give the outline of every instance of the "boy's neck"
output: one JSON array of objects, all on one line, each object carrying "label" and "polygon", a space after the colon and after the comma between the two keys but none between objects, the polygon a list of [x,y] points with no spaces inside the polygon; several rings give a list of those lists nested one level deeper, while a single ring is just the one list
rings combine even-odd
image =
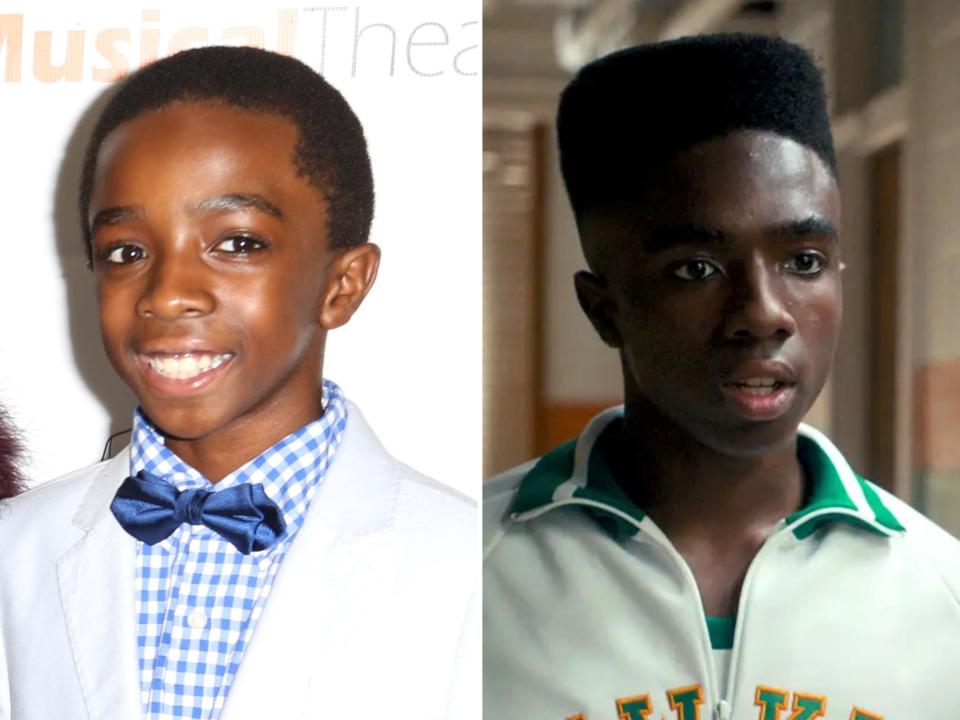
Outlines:
[{"label": "boy's neck", "polygon": [[747,529],[756,524],[773,524],[802,506],[805,488],[802,467],[798,459],[796,434],[779,448],[763,455],[743,457],[726,454],[704,444],[664,416],[644,400],[628,402],[625,413],[622,438],[614,464],[614,471],[623,488],[635,503],[661,524],[679,527],[689,523],[706,529],[713,525]]},{"label": "boy's neck", "polygon": [[805,477],[796,452],[796,437],[773,452],[755,457],[733,457],[706,446],[662,416],[646,402],[627,403],[621,442],[612,463],[614,475],[632,501],[656,522],[690,566],[697,580],[708,613],[721,615],[735,613],[740,584],[750,563],[764,541],[779,521],[801,507],[805,496]]},{"label": "boy's neck", "polygon": [[165,445],[182,460],[196,470],[205,478],[214,484],[255,458],[284,438],[320,417],[323,412],[322,389],[319,383],[314,392],[310,393],[293,407],[288,403],[284,404],[286,409],[267,407],[246,415],[218,431],[197,439],[166,437]]}]

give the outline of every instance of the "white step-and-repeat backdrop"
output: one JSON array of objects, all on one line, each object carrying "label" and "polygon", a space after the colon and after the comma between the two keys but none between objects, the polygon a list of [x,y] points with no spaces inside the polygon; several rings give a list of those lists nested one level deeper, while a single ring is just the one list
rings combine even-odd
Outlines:
[{"label": "white step-and-repeat backdrop", "polygon": [[0,399],[26,437],[32,486],[100,459],[106,437],[129,426],[134,400],[109,368],[100,345],[92,274],[86,269],[77,210],[77,185],[82,152],[108,83],[145,62],[188,47],[211,44],[255,45],[297,56],[321,72],[347,97],[364,124],[373,163],[377,196],[372,239],[383,248],[383,260],[377,286],[349,325],[329,335],[325,370],[361,408],[389,450],[400,459],[472,496],[479,494],[481,433],[481,50],[481,9],[479,0],[358,0],[351,4],[297,6],[268,0],[252,3],[21,2],[4,1],[0,11],[0,196],[3,260],[0,264]]}]

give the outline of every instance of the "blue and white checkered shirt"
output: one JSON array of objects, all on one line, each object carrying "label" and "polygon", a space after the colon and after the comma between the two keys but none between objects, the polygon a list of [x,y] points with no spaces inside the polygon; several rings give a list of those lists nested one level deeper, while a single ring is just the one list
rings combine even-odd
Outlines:
[{"label": "blue and white checkered shirt", "polygon": [[167,539],[152,546],[139,542],[136,581],[136,612],[142,698],[147,720],[171,720],[185,718],[218,719],[279,567],[305,517],[310,500],[325,474],[343,435],[347,419],[343,394],[335,383],[323,381],[324,414],[317,420],[294,432],[214,485],[165,447],[162,436],[136,411],[131,442],[130,473],[144,470],[175,485],[180,490],[203,487],[218,491],[243,483],[262,483],[267,496],[281,508],[288,528],[277,544],[265,550],[245,555],[206,526],[184,524]]}]

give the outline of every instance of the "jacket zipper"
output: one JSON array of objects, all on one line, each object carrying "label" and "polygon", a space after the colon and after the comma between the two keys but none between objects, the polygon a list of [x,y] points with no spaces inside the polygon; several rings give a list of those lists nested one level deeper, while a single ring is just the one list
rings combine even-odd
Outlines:
[{"label": "jacket zipper", "polygon": [[689,566],[669,540],[656,525],[650,522],[655,531],[646,533],[649,537],[666,550],[675,563],[680,567],[688,585],[694,592],[701,628],[701,643],[705,650],[705,657],[708,668],[708,687],[706,691],[707,696],[717,698],[712,712],[716,720],[730,720],[733,708],[733,690],[739,665],[739,655],[741,631],[744,620],[749,589],[755,576],[762,557],[778,540],[786,525],[785,520],[780,520],[762,545],[749,565],[740,593],[733,644],[729,660],[726,687],[720,688],[706,620],[706,615],[696,581]]},{"label": "jacket zipper", "polygon": [[[726,686],[721,694],[706,621],[706,615],[696,581],[689,566],[659,527],[648,516],[643,519],[651,525],[649,529],[643,528],[642,523],[626,513],[593,500],[572,497],[516,515],[521,519],[526,520],[542,514],[560,505],[579,505],[599,508],[617,516],[633,525],[650,540],[665,550],[684,575],[687,585],[693,588],[701,629],[701,644],[705,651],[705,657],[708,668],[708,686],[706,690],[707,696],[718,698],[711,711],[716,720],[731,720],[733,707],[732,690],[734,686],[739,665],[739,654],[741,631],[744,620],[745,608],[751,582],[756,573],[756,568],[764,552],[776,542],[787,526],[786,520],[779,521],[760,548],[749,566],[741,588],[733,644],[729,661]],[[634,536],[634,541],[638,541],[640,536]]]},{"label": "jacket zipper", "polygon": [[[706,694],[708,698],[713,697],[720,701],[719,683],[711,646],[704,607],[695,578],[689,566],[664,533],[652,521],[647,518],[651,525],[650,530],[646,532],[649,538],[663,548],[674,563],[680,569],[688,588],[692,589],[692,593],[687,593],[693,597],[700,626],[700,642],[708,672]],[[721,720],[727,720],[728,715],[720,715]],[[720,705],[715,705],[718,713]]]},{"label": "jacket zipper", "polygon": [[719,720],[729,720],[732,714],[733,702],[733,689],[736,685],[736,678],[739,670],[742,629],[745,619],[750,587],[755,576],[762,557],[773,546],[778,543],[781,534],[786,527],[786,520],[781,520],[776,525],[761,546],[748,567],[746,575],[740,591],[734,635],[729,661],[726,686],[723,694],[716,707],[716,715]]},{"label": "jacket zipper", "polygon": [[715,714],[716,720],[729,720],[731,716],[731,704],[726,700],[720,700],[717,704]]}]

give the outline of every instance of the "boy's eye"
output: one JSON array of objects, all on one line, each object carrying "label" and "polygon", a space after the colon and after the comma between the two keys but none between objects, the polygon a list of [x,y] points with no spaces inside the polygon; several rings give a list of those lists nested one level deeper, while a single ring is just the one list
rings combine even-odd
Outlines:
[{"label": "boy's eye", "polygon": [[799,275],[812,276],[819,274],[826,265],[827,260],[821,253],[812,251],[803,251],[794,255],[787,260],[784,266],[788,272]]},{"label": "boy's eye", "polygon": [[218,243],[215,249],[222,252],[240,255],[252,253],[265,248],[267,244],[262,241],[250,236],[237,235],[229,237]]},{"label": "boy's eye", "polygon": [[131,244],[123,244],[117,246],[109,247],[99,254],[100,259],[104,262],[114,264],[128,264],[136,262],[145,258],[146,254],[145,250],[139,246]]},{"label": "boy's eye", "polygon": [[699,281],[704,280],[720,272],[720,269],[712,262],[702,259],[695,259],[684,262],[673,269],[672,273],[676,277],[685,281]]}]

